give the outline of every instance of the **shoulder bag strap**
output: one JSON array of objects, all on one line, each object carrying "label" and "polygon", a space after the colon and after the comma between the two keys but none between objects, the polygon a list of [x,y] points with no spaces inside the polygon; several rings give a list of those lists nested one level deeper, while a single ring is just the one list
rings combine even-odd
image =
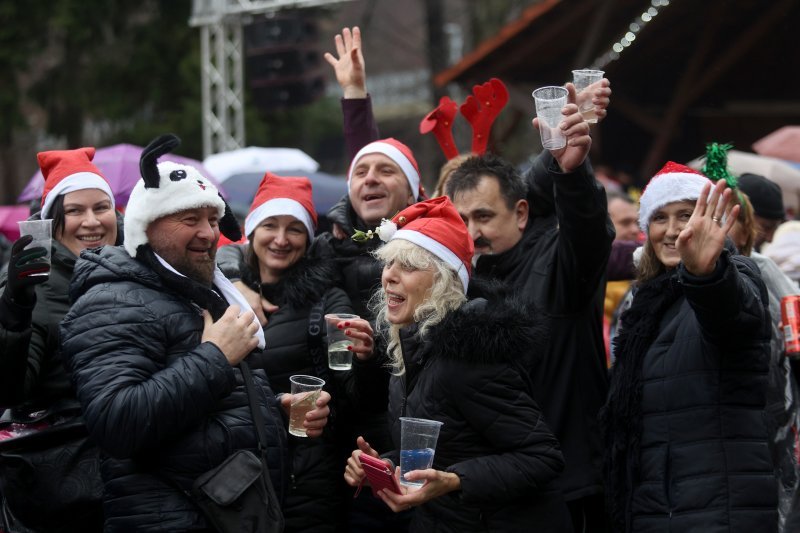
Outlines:
[{"label": "shoulder bag strap", "polygon": [[[280,509],[278,503],[279,502],[270,478],[267,457],[267,438],[265,424],[260,410],[258,406],[257,397],[258,393],[254,383],[252,372],[248,364],[243,359],[239,364],[248,398],[249,400],[250,408],[258,439],[260,456],[263,467],[262,476],[271,501],[276,503],[276,509]],[[283,524],[283,515],[274,518]]]}]

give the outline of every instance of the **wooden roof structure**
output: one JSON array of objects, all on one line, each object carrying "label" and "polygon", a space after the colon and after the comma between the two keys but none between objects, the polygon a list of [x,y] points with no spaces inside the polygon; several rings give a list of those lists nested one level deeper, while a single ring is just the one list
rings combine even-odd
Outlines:
[{"label": "wooden roof structure", "polygon": [[603,69],[612,84],[613,95],[609,115],[594,133],[596,139],[594,160],[637,171],[641,177],[651,176],[668,158],[684,162],[702,153],[706,141],[733,142],[738,149],[749,150],[751,143],[782,125],[800,122],[800,0],[541,0],[525,9],[520,17],[435,78],[436,85],[480,83],[495,75],[512,87],[512,104],[520,113],[531,114],[530,91],[538,86],[560,84],[571,79],[571,69],[593,67]]}]

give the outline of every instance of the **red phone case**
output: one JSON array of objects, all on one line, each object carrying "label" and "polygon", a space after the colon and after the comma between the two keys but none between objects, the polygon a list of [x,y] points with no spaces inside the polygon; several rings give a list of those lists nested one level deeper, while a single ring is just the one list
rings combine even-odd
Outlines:
[{"label": "red phone case", "polygon": [[398,494],[402,494],[398,483],[390,467],[382,460],[362,453],[359,457],[361,464],[370,483],[372,489],[373,495],[377,497],[378,490],[387,489]]}]

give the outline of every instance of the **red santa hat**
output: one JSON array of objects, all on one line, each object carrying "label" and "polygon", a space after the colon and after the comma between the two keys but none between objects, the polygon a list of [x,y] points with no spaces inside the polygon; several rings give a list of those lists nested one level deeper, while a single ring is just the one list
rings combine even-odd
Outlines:
[{"label": "red santa hat", "polygon": [[657,210],[670,203],[687,200],[691,201],[696,200],[700,197],[704,185],[711,184],[710,180],[698,171],[681,164],[670,161],[665,164],[663,168],[656,173],[646,187],[640,199],[639,214],[639,226],[647,234],[650,219]]},{"label": "red santa hat", "polygon": [[348,181],[347,179],[348,193],[350,190],[350,184],[354,170],[358,162],[363,156],[376,153],[385,155],[398,165],[406,177],[413,195],[415,199],[419,197],[421,192],[420,185],[420,174],[419,167],[410,148],[401,142],[393,138],[387,138],[381,140],[375,141],[363,147],[354,157],[348,173]]},{"label": "red santa hat", "polygon": [[58,196],[71,192],[86,189],[99,189],[106,193],[110,198],[112,209],[115,205],[113,193],[110,186],[98,168],[91,162],[96,150],[91,146],[72,150],[62,150],[39,152],[37,157],[45,182],[42,198],[42,208],[40,214],[41,219],[48,218],[52,207]]},{"label": "red santa hat", "polygon": [[472,269],[471,260],[474,253],[474,243],[463,221],[449,198],[443,196],[413,204],[400,212],[390,221],[398,228],[390,228],[388,232],[385,222],[379,230],[380,238],[386,241],[402,239],[412,242],[430,252],[456,271],[466,294]]},{"label": "red santa hat", "polygon": [[313,238],[317,224],[317,216],[312,197],[312,185],[309,179],[305,177],[283,177],[267,172],[262,180],[245,221],[245,235],[250,236],[263,220],[272,216],[289,215],[293,216],[304,224],[309,234],[309,239]]}]

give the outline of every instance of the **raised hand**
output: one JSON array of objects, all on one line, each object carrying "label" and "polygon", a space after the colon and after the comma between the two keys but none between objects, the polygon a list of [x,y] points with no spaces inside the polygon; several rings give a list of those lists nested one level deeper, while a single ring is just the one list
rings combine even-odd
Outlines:
[{"label": "raised hand", "polygon": [[256,333],[260,327],[254,319],[255,317],[252,311],[247,311],[240,314],[240,309],[238,305],[230,305],[221,318],[215,322],[207,311],[203,310],[204,326],[201,342],[213,342],[225,356],[231,366],[235,366],[253,350],[257,347],[258,341]]},{"label": "raised hand", "polygon": [[47,250],[40,246],[24,249],[34,239],[29,234],[21,237],[13,244],[9,261],[7,286],[4,294],[4,298],[13,300],[16,304],[31,305],[35,302],[34,286],[45,282],[49,279],[50,265],[44,258],[47,254]]},{"label": "raised hand", "polygon": [[357,26],[350,29],[345,27],[340,35],[335,35],[335,45],[338,58],[326,52],[324,58],[333,68],[338,82],[343,91],[344,99],[357,98],[367,98],[365,64],[361,44],[361,35],[360,30]]},{"label": "raised hand", "polygon": [[726,235],[733,226],[739,214],[740,206],[736,205],[730,207],[731,191],[724,180],[719,180],[710,195],[711,187],[710,183],[704,186],[691,217],[677,238],[676,247],[684,266],[689,273],[696,276],[708,276],[713,272],[724,245]]},{"label": "raised hand", "polygon": [[[566,137],[566,145],[562,148],[550,151],[559,164],[563,172],[572,172],[580,166],[588,155],[592,142],[589,132],[589,125],[584,120],[580,113],[576,104],[576,92],[573,83],[568,83],[564,86],[568,91],[568,103],[562,110],[563,118],[559,126]],[[538,118],[533,118],[533,127],[538,130]]]},{"label": "raised hand", "polygon": [[610,86],[610,81],[605,78],[588,86],[587,88],[576,95],[576,102],[580,107],[584,100],[590,99],[594,105],[596,117],[598,122],[602,121],[607,115],[607,109],[610,103],[610,97],[612,92]]}]

